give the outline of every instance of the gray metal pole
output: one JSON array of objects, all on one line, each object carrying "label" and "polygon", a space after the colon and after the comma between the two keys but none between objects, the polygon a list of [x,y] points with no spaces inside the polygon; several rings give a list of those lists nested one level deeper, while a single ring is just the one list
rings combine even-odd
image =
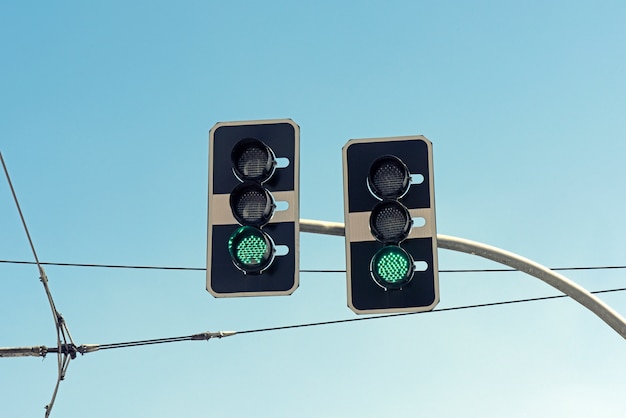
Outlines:
[{"label": "gray metal pole", "polygon": [[[460,238],[443,235],[437,235],[438,247],[441,248],[479,256],[508,266],[537,278],[567,295],[591,311],[617,332],[621,336],[626,339],[626,320],[614,310],[596,296],[574,282],[542,265],[513,253],[488,245]],[[300,219],[300,231],[305,232],[338,236],[346,235],[344,224],[340,223]]]},{"label": "gray metal pole", "polygon": [[45,357],[46,353],[48,352],[48,348],[44,346],[35,346],[31,347],[0,347],[0,358],[5,357],[23,357],[30,356],[41,357]]},{"label": "gray metal pole", "polygon": [[345,236],[345,226],[343,223],[312,220],[304,219],[300,219],[300,231],[304,232],[327,235],[340,236]]}]

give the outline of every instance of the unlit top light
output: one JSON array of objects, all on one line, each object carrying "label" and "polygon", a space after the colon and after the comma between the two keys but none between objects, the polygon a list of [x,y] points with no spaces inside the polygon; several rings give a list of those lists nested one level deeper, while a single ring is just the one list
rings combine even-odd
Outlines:
[{"label": "unlit top light", "polygon": [[231,159],[233,171],[240,181],[255,181],[263,183],[273,175],[276,167],[276,159],[273,151],[266,144],[259,140],[254,138],[245,138],[237,143],[233,148],[231,154]]},{"label": "unlit top light", "polygon": [[391,155],[387,155],[381,157],[374,161],[370,168],[367,180],[370,191],[377,197],[382,200],[391,199],[398,199],[405,195],[408,191],[410,186],[410,174],[406,165],[397,157]]}]

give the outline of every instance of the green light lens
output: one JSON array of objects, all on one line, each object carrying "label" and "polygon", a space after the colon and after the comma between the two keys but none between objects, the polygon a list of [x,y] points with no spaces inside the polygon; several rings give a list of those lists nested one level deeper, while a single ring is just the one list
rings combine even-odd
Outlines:
[{"label": "green light lens", "polygon": [[259,273],[267,268],[273,260],[274,256],[274,245],[270,237],[259,229],[248,226],[241,226],[230,236],[228,243],[228,249],[235,266],[246,273]]},{"label": "green light lens", "polygon": [[384,247],[377,252],[372,259],[370,268],[372,276],[378,285],[386,289],[399,289],[408,283],[412,279],[414,270],[414,263],[412,257],[406,251],[399,247],[390,245]]}]

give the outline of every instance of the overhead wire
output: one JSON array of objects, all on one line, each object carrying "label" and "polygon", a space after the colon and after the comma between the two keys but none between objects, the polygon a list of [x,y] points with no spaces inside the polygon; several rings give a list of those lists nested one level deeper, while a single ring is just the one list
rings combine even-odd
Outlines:
[{"label": "overhead wire", "polygon": [[189,341],[193,339],[192,336],[185,336],[181,337],[174,337],[145,340],[125,342],[115,343],[102,344],[98,344],[98,350],[102,350],[118,348],[125,348],[142,346],[149,345],[168,343],[174,342]]},{"label": "overhead wire", "polygon": [[[437,309],[430,311],[389,314],[329,321],[281,326],[275,327],[237,331],[233,334],[246,334],[327,325],[396,317],[426,313],[442,312],[478,308],[563,298],[569,297],[566,294],[495,302]],[[98,350],[134,347],[210,338],[198,338],[199,334],[190,336],[173,337],[114,343],[96,345]],[[44,263],[39,264],[46,265],[81,267],[143,269],[205,271],[205,268],[193,267],[151,266],[96,264],[62,263]],[[518,270],[512,269],[456,269],[452,270],[440,270],[440,272],[451,273],[500,272],[512,272]],[[583,267],[556,267],[551,270],[590,270],[613,269],[624,269],[626,266],[585,266]],[[300,270],[300,272],[331,273],[345,273],[345,270],[319,269],[315,270]],[[626,291],[626,287],[589,292],[595,294]],[[0,260],[0,263],[30,264],[34,262],[6,260]],[[83,353],[90,351],[84,346],[74,347],[78,349],[77,351]]]},{"label": "overhead wire", "polygon": [[[51,262],[39,262],[39,265],[69,267],[105,268],[118,269],[166,270],[177,271],[206,271],[205,267],[164,266],[136,265],[95,264],[91,263],[73,263]],[[604,266],[582,266],[560,267],[553,267],[549,269],[555,271],[598,270],[626,269],[626,265],[606,265]],[[519,270],[508,268],[491,268],[489,269],[443,269],[438,271],[441,273],[480,273],[503,272],[515,272]],[[300,269],[299,273],[345,273],[346,269]],[[37,262],[13,260],[0,260],[0,263],[9,264],[17,264],[28,265],[37,264]]]},{"label": "overhead wire", "polygon": [[[320,322],[282,326],[269,328],[255,329],[243,331],[237,331],[237,334],[244,334],[291,329],[327,325],[379,319],[390,318],[412,315],[444,312],[469,309],[488,307],[530,302],[556,299],[570,297],[567,295],[555,295],[549,296],[503,301],[452,307],[437,309],[431,311],[413,312],[407,312],[372,316]],[[626,291],[626,288],[619,288],[615,289],[609,289],[589,292],[595,294],[608,293],[613,292]]]},{"label": "overhead wire", "polygon": [[50,403],[45,406],[45,418],[49,417],[57,395],[60,383],[64,378],[72,355],[66,352],[63,352],[62,347],[65,345],[75,346],[67,325],[64,319],[55,306],[49,286],[47,276],[38,257],[14,188],[3,157],[0,151],[0,158],[5,174],[8,183],[18,212],[39,272],[40,280],[42,283],[51,309],[54,320],[57,339],[57,380]]},{"label": "overhead wire", "polygon": [[[93,345],[91,345],[99,350],[134,347],[158,344],[205,339],[216,338],[220,338],[224,336],[278,331],[302,328],[358,322],[381,319],[386,319],[419,314],[437,313],[480,308],[515,304],[564,298],[569,297],[566,295],[554,295],[548,296],[503,301],[443,308],[430,311],[416,312],[406,312],[336,320],[279,326],[275,327],[261,328],[238,331],[211,333],[204,333],[178,337],[173,337],[124,342]],[[597,294],[626,291],[626,287],[594,291],[589,293]],[[88,351],[87,346],[79,346],[79,352]],[[81,347],[86,348],[81,351]]]},{"label": "overhead wire", "polygon": [[[110,349],[127,348],[186,341],[201,340],[209,340],[213,338],[220,338],[241,334],[248,334],[305,328],[328,325],[332,325],[381,319],[386,319],[419,314],[435,313],[498,306],[529,302],[568,298],[567,294],[547,296],[486,303],[443,308],[430,311],[416,312],[406,312],[336,320],[299,324],[235,331],[204,332],[187,336],[171,337],[143,340],[101,344],[90,344],[78,346],[70,345],[63,345],[57,348],[48,348],[44,346],[12,349],[19,351],[21,355],[36,355],[45,357],[46,352],[54,352],[70,354],[65,361],[69,364],[69,358],[74,358],[77,352],[83,354]],[[626,287],[594,291],[590,292],[596,294],[626,291]],[[56,395],[59,381],[57,381],[54,394]],[[32,354],[34,349],[38,349],[38,354]]]}]

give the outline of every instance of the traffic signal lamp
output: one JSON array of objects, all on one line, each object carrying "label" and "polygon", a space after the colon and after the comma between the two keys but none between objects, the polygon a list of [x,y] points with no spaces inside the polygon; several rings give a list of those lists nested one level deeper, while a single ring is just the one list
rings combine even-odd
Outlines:
[{"label": "traffic signal lamp", "polygon": [[232,122],[217,123],[211,130],[209,137],[209,186],[207,260],[207,290],[216,297],[225,297],[291,294],[298,287],[299,183],[299,127],[291,119]]},{"label": "traffic signal lamp", "polygon": [[432,144],[423,136],[352,140],[343,147],[344,196],[348,305],[356,313],[413,312],[432,310],[439,300],[437,254],[432,159]]}]

